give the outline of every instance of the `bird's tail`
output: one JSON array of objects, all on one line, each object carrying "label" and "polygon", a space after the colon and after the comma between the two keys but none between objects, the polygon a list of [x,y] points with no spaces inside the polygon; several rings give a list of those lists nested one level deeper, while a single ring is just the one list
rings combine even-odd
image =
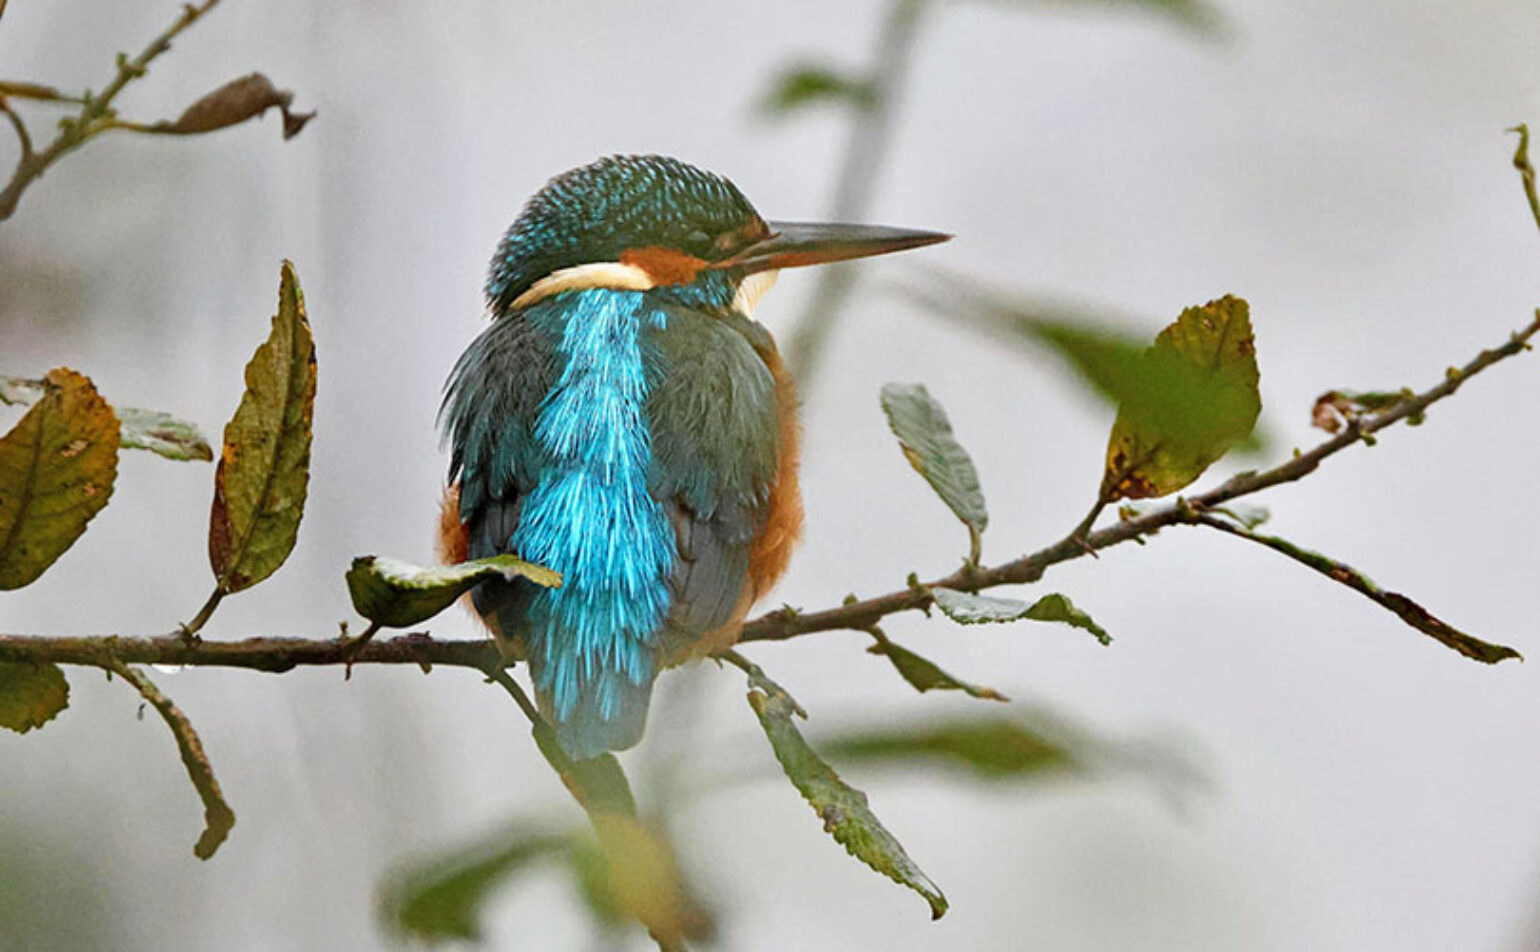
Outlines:
[{"label": "bird's tail", "polygon": [[655,674],[650,665],[640,682],[627,672],[606,667],[578,674],[570,679],[559,677],[563,672],[548,672],[531,657],[532,674],[537,687],[537,701],[543,714],[553,725],[558,743],[571,758],[580,759],[596,757],[606,752],[627,749],[638,743],[644,733]]}]

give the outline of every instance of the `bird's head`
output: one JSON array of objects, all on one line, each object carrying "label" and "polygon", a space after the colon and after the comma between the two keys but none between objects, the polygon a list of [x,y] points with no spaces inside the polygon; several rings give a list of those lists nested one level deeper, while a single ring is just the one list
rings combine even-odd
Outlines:
[{"label": "bird's head", "polygon": [[532,198],[501,240],[491,266],[486,290],[492,313],[499,316],[563,292],[595,288],[623,290],[665,290],[685,303],[716,309],[730,307],[741,291],[750,292],[750,308],[780,269],[887,253],[944,241],[949,236],[932,232],[859,225],[766,222],[731,181],[669,157],[650,156],[612,156],[557,176]]}]

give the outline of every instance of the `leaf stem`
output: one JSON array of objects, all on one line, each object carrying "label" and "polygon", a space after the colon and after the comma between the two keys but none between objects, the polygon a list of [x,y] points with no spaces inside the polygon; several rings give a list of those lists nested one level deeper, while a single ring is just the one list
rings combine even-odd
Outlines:
[{"label": "leaf stem", "polygon": [[183,638],[190,641],[195,639],[198,634],[209,620],[227,593],[222,586],[217,585],[210,596],[191,621],[182,625],[180,631]]}]

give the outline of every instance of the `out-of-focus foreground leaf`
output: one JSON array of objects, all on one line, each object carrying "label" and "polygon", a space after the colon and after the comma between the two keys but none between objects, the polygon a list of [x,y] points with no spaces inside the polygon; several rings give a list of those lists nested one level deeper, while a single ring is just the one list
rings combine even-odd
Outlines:
[{"label": "out-of-focus foreground leaf", "polygon": [[219,591],[229,595],[264,580],[283,564],[295,544],[307,494],[316,380],[316,362],[314,344],[298,280],[291,262],[282,262],[278,309],[268,339],[259,347],[245,368],[245,390],[237,411],[225,429],[210,520],[209,555]]},{"label": "out-of-focus foreground leaf", "polygon": [[[129,407],[114,407],[120,426],[119,440],[122,448],[146,450],[171,460],[184,461],[197,460],[210,462],[213,458],[212,449],[196,425],[162,412]],[[34,403],[46,394],[44,381],[0,376],[0,403],[27,405]]]},{"label": "out-of-focus foreground leaf", "polygon": [[856,768],[910,771],[923,766],[986,782],[1017,783],[1066,778],[1099,778],[1130,777],[1148,783],[1175,807],[1183,808],[1199,793],[1212,787],[1211,777],[1197,764],[1197,751],[1190,745],[1165,736],[1118,739],[1074,724],[1053,713],[1028,708],[1000,715],[933,718],[914,724],[885,724],[847,730],[820,739],[820,748],[840,764]]},{"label": "out-of-focus foreground leaf", "polygon": [[979,595],[939,587],[931,590],[935,603],[950,619],[961,624],[1000,623],[1028,620],[1061,622],[1089,632],[1103,645],[1111,644],[1111,636],[1087,614],[1074,605],[1068,597],[1060,593],[1050,593],[1031,603],[1013,599]]},{"label": "out-of-focus foreground leaf", "polygon": [[1217,7],[1201,0],[986,0],[996,5],[1055,11],[1102,10],[1144,12],[1165,17],[1199,34],[1209,36],[1221,36],[1226,28],[1225,18]]},{"label": "out-of-focus foreground leaf", "polygon": [[44,380],[44,395],[0,441],[0,590],[20,588],[36,579],[80,537],[89,522],[108,502],[115,482],[119,436],[119,421],[86,377],[65,367],[52,370]]},{"label": "out-of-focus foreground leaf", "polygon": [[355,609],[363,616],[386,627],[404,627],[419,623],[439,613],[484,578],[501,577],[510,580],[520,576],[542,587],[560,587],[562,579],[559,573],[508,554],[450,565],[425,567],[386,557],[367,556],[356,558],[345,576]]},{"label": "out-of-focus foreground leaf", "polygon": [[[1090,389],[1116,406],[1145,398],[1150,389],[1159,387],[1161,367],[1146,362],[1147,338],[1116,328],[1138,324],[1139,318],[1110,307],[1039,295],[1025,296],[981,289],[978,281],[932,269],[928,283],[907,288],[907,297],[954,325],[975,331],[1028,353],[1037,354],[1045,348],[1064,360]],[[1232,448],[1237,453],[1266,454],[1270,440],[1261,427],[1256,427]]]},{"label": "out-of-focus foreground leaf", "polygon": [[977,472],[969,455],[956,439],[945,411],[923,385],[888,383],[881,389],[881,403],[892,431],[899,440],[903,453],[911,465],[929,484],[969,531],[971,558],[976,562],[980,555],[981,536],[988,523],[987,509]]},{"label": "out-of-focus foreground leaf", "polygon": [[482,838],[472,845],[450,849],[435,857],[406,866],[388,876],[380,888],[379,913],[386,926],[397,934],[430,943],[453,939],[483,942],[486,911],[496,892],[544,860],[564,862],[595,924],[606,932],[629,928],[645,914],[665,924],[659,935],[668,934],[672,940],[708,938],[714,930],[714,922],[681,879],[666,837],[632,819],[613,814],[605,816],[603,844],[586,830],[544,831],[522,824]]},{"label": "out-of-focus foreground leaf", "polygon": [[902,846],[869,809],[866,794],[846,784],[808,745],[791,720],[797,707],[785,693],[763,679],[755,682],[747,696],[785,773],[821,819],[825,828],[848,852],[874,870],[919,893],[929,903],[933,918],[939,918],[947,911],[948,903],[941,891],[908,856]]},{"label": "out-of-focus foreground leaf", "polygon": [[1155,344],[1142,355],[1130,392],[1122,399],[1109,441],[1102,493],[1105,499],[1161,497],[1189,485],[1228,450],[1251,433],[1261,409],[1255,343],[1246,302],[1231,295],[1188,310],[1158,335]]},{"label": "out-of-focus foreground leaf", "polygon": [[911,767],[918,760],[960,769],[985,779],[1031,779],[1048,773],[1061,774],[1078,772],[1086,768],[1078,753],[1063,741],[1040,730],[1037,725],[1016,717],[976,717],[908,726],[847,731],[822,740],[820,746],[831,757],[845,764]]},{"label": "out-of-focus foreground leaf", "polygon": [[587,901],[597,920],[615,917],[615,910],[645,925],[652,936],[665,948],[682,948],[686,940],[708,938],[716,929],[710,914],[684,880],[671,843],[662,828],[643,822],[635,816],[617,813],[595,813],[590,816],[599,838],[601,863],[585,870],[580,864],[586,854],[581,850],[572,857]]},{"label": "out-of-focus foreground leaf", "polygon": [[67,707],[69,691],[68,684],[61,669],[55,664],[5,663],[0,665],[0,727],[21,733],[40,727],[51,720]]},{"label": "out-of-focus foreground leaf", "polygon": [[813,65],[802,65],[787,68],[778,74],[761,107],[765,114],[773,116],[784,115],[813,104],[832,103],[851,106],[860,111],[870,110],[876,104],[876,94],[869,79],[849,75],[830,67]]},{"label": "out-of-focus foreground leaf", "polygon": [[482,940],[481,911],[490,894],[537,861],[567,848],[573,834],[532,831],[522,825],[488,843],[484,840],[471,847],[455,849],[433,859],[406,867],[388,877],[380,889],[379,913],[386,925],[399,934],[430,942],[445,939]]}]

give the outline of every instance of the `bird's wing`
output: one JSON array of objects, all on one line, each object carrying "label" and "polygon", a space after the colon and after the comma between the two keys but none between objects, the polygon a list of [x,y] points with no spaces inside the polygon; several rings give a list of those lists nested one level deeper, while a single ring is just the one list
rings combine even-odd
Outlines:
[{"label": "bird's wing", "polygon": [[678,559],[670,580],[671,604],[662,647],[671,661],[726,645],[752,602],[748,563],[754,543],[765,527],[778,459],[778,424],[775,385],[770,372],[745,333],[762,328],[681,308],[665,308],[663,324],[650,336],[650,359],[656,364],[646,411],[651,435],[650,493],[661,501],[675,529]]},{"label": "bird's wing", "polygon": [[[458,514],[465,536],[465,550],[469,558],[480,558],[511,551],[511,540],[518,523],[522,501],[536,486],[543,461],[533,431],[542,400],[559,379],[558,331],[532,314],[515,313],[498,319],[466,349],[451,375],[441,413],[441,424],[451,451],[450,483],[458,485]],[[520,581],[487,580],[476,588],[472,597],[476,609],[499,636],[517,641],[532,586]]]}]

